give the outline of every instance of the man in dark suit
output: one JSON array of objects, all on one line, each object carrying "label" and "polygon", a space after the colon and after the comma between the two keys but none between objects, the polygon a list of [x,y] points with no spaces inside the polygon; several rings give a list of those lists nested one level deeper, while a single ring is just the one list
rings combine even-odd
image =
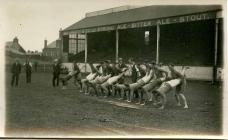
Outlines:
[{"label": "man in dark suit", "polygon": [[21,64],[20,64],[18,59],[16,59],[16,60],[13,64],[11,68],[12,77],[11,82],[11,86],[15,86],[14,85],[14,80],[16,84],[15,85],[16,86],[18,86],[19,76],[21,72]]},{"label": "man in dark suit", "polygon": [[53,77],[52,81],[53,87],[60,85],[59,84],[59,78],[61,67],[59,62],[58,59],[56,59],[54,60],[53,71]]},{"label": "man in dark suit", "polygon": [[136,64],[133,58],[131,58],[130,57],[129,62],[132,66],[131,70],[132,72],[131,77],[132,83],[138,82],[137,81],[137,79],[141,76],[140,73],[139,65]]},{"label": "man in dark suit", "polygon": [[36,60],[34,63],[35,72],[37,72],[38,62]]},{"label": "man in dark suit", "polygon": [[26,83],[31,83],[32,67],[32,66],[31,62],[27,61],[26,62],[25,66],[26,76]]}]

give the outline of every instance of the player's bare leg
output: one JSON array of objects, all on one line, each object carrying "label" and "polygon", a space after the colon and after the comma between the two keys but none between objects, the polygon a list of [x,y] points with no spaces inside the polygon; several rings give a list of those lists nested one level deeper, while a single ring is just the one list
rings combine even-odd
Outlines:
[{"label": "player's bare leg", "polygon": [[181,106],[180,99],[179,95],[177,94],[174,95],[177,103],[177,106]]},{"label": "player's bare leg", "polygon": [[160,93],[160,94],[162,98],[161,103],[162,103],[161,107],[157,108],[160,109],[164,109],[165,106],[167,101],[167,97],[166,97],[165,93]]},{"label": "player's bare leg", "polygon": [[82,93],[83,92],[82,87],[82,83],[83,82],[79,81],[80,93]]},{"label": "player's bare leg", "polygon": [[184,108],[187,109],[188,107],[187,101],[184,95],[184,94],[181,93],[179,94],[182,99],[184,103]]},{"label": "player's bare leg", "polygon": [[106,81],[105,83],[101,84],[101,89],[102,89],[104,93],[104,97],[107,98],[109,93],[108,85]]}]

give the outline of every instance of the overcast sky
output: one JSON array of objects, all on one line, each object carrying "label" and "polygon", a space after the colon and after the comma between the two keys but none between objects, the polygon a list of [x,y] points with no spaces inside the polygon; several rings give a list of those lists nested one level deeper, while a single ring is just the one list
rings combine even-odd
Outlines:
[{"label": "overcast sky", "polygon": [[[85,13],[100,10],[126,5],[145,5],[172,4],[184,4],[182,0],[176,0],[176,2],[169,0],[0,0],[0,28],[4,41],[11,41],[16,35],[19,39],[19,42],[25,50],[36,50],[41,51],[44,45],[43,44],[45,37],[48,41],[48,44],[58,38],[58,32],[60,28],[65,28],[85,17]],[[206,0],[199,3],[199,0],[192,1],[188,0],[188,4],[214,4],[214,0],[210,1]],[[215,3],[222,3],[222,1],[218,1]]]}]

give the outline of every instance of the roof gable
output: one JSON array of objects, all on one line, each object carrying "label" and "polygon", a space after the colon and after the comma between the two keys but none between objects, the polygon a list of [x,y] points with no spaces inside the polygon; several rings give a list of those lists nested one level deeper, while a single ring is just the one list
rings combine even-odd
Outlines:
[{"label": "roof gable", "polygon": [[5,46],[9,49],[13,48],[18,50],[19,52],[26,53],[26,52],[22,46],[18,43],[11,41],[9,41],[5,43]]}]

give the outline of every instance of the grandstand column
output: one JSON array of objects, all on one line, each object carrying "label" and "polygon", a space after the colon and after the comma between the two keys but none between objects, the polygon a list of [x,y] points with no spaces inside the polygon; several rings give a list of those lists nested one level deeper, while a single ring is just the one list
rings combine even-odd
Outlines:
[{"label": "grandstand column", "polygon": [[59,53],[59,57],[62,58],[63,48],[63,35],[62,28],[60,28],[59,33],[60,45],[59,43],[60,47],[59,45],[59,51],[58,49]]},{"label": "grandstand column", "polygon": [[118,57],[119,53],[118,55],[119,51],[119,33],[117,28],[116,31],[116,62],[118,62]]},{"label": "grandstand column", "polygon": [[214,59],[213,74],[213,78],[212,83],[214,84],[216,82],[217,76],[217,56],[218,42],[218,29],[219,19],[215,19],[215,44],[214,44],[215,46],[214,50],[215,48],[214,53]]},{"label": "grandstand column", "polygon": [[160,35],[160,27],[158,23],[157,25],[157,42],[156,55],[156,62],[158,65],[159,61],[159,49]]},{"label": "grandstand column", "polygon": [[63,35],[63,40],[62,38],[63,43],[62,56],[62,61],[64,62],[68,62],[69,47],[69,35],[67,34],[68,35]]},{"label": "grandstand column", "polygon": [[87,69],[86,65],[87,67],[87,33],[85,33],[85,73]]}]

